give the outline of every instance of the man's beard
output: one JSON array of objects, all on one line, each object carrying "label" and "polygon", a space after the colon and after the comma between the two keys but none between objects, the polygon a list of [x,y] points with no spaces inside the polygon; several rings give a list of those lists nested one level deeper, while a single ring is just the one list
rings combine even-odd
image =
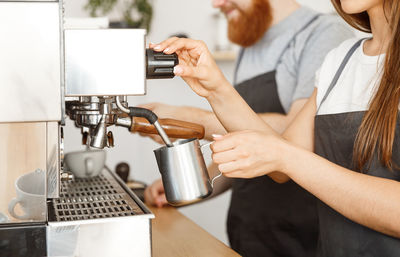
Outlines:
[{"label": "man's beard", "polygon": [[232,20],[228,21],[228,37],[232,42],[240,45],[244,47],[247,47],[252,45],[262,38],[262,37],[271,24],[272,22],[272,11],[268,0],[252,0],[251,7],[247,10],[237,9],[240,13],[240,17],[236,18]]}]

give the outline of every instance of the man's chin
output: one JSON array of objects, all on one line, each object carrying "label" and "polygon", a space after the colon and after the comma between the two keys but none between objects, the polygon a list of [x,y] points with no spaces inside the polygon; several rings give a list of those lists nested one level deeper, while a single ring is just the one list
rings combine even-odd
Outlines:
[{"label": "man's chin", "polygon": [[265,2],[265,0],[253,0],[253,6],[246,12],[236,9],[227,14],[228,22],[228,37],[232,42],[242,46],[247,47],[252,45],[259,41],[263,36],[271,24],[272,18],[271,8],[270,7],[269,2]]},{"label": "man's chin", "polygon": [[240,12],[236,9],[233,10],[227,13],[225,13],[226,18],[228,22],[235,22],[233,23],[239,22],[241,16]]},{"label": "man's chin", "polygon": [[239,45],[243,47],[247,47],[251,46],[255,44],[262,38],[264,34],[268,31],[269,27],[265,28],[266,29],[256,31],[249,29],[246,30],[242,29],[238,30],[234,25],[229,25],[233,27],[233,29],[232,30],[228,30],[228,37],[231,42],[235,44]]}]

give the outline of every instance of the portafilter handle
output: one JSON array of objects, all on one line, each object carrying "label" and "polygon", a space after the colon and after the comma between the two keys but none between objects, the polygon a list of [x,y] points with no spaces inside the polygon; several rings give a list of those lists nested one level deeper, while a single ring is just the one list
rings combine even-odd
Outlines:
[{"label": "portafilter handle", "polygon": [[[129,115],[127,118],[125,113],[122,118],[119,114],[114,122],[115,125],[124,126],[128,128],[132,132],[140,132],[154,134],[159,134],[164,142],[168,147],[172,147],[173,145],[169,138],[169,136],[176,138],[192,138],[194,137],[199,139],[204,137],[204,126],[192,123],[169,119],[162,120],[162,125],[158,120],[158,118],[156,114],[150,110],[144,108],[138,107],[125,107],[121,102],[119,96],[116,96],[116,103],[118,108]],[[138,118],[145,118],[148,122],[143,119]],[[153,126],[148,125],[149,122]]]},{"label": "portafilter handle", "polygon": [[[178,138],[185,139],[196,138],[200,139],[204,138],[205,131],[204,126],[199,124],[172,119],[159,119],[158,121],[160,125],[163,129],[169,138]],[[145,118],[137,117],[128,117],[118,117],[116,123],[118,125],[127,127],[132,133],[137,132],[148,134],[158,134],[157,129],[149,122]]]},{"label": "portafilter handle", "polygon": [[165,132],[163,128],[161,126],[158,121],[158,118],[156,114],[150,110],[144,108],[138,107],[129,107],[130,112],[128,113],[130,117],[141,117],[145,118],[152,124],[153,124],[158,133],[164,142],[168,147],[172,147],[173,145],[168,136]]},{"label": "portafilter handle", "polygon": [[[118,108],[122,111],[126,113],[131,117],[141,117],[145,118],[152,124],[153,124],[161,138],[168,147],[172,147],[173,145],[164,130],[161,126],[158,121],[158,118],[156,114],[150,110],[144,108],[138,107],[125,107],[121,102],[119,96],[116,96],[116,103]],[[118,119],[117,119],[113,122],[117,125],[121,125],[123,126],[127,124],[123,123],[118,124]],[[129,119],[127,122],[129,123]]]}]

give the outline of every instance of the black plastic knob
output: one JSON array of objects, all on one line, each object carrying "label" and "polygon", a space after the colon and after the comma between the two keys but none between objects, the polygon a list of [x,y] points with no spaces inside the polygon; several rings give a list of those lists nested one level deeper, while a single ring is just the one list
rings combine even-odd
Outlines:
[{"label": "black plastic knob", "polygon": [[162,52],[156,52],[151,49],[146,49],[146,55],[147,59],[146,68],[146,75],[147,79],[156,79],[173,78],[174,74],[173,70],[175,66],[179,64],[178,57],[176,53],[170,54],[165,54]]},{"label": "black plastic knob", "polygon": [[117,164],[116,168],[116,172],[119,176],[125,183],[128,182],[129,172],[130,174],[130,169],[129,164],[125,163],[126,162],[122,162],[118,164]]}]

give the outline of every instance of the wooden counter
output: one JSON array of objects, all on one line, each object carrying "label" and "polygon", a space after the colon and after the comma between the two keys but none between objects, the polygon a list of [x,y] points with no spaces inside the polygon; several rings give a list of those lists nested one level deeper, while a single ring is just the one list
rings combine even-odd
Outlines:
[{"label": "wooden counter", "polygon": [[208,257],[212,256],[225,257],[235,257],[240,256],[235,252],[182,214],[173,207],[158,208],[152,207],[149,209],[154,213],[155,217],[152,221],[152,237],[153,257]]}]

